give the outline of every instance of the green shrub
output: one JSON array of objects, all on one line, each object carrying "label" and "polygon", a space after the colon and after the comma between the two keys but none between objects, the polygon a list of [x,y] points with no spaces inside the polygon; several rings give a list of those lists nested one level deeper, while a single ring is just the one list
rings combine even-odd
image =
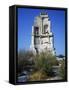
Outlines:
[{"label": "green shrub", "polygon": [[30,73],[30,79],[28,80],[40,80],[47,79],[47,78],[52,76],[53,74],[52,66],[57,65],[58,65],[58,61],[56,59],[56,55],[55,57],[52,53],[48,52],[41,52],[40,54],[32,55],[34,54],[30,51],[28,51],[22,50],[24,51],[20,51],[18,54],[18,74],[22,72],[24,70],[26,70],[31,69],[27,67],[30,66],[28,67],[32,66],[33,66],[32,69],[33,67],[33,71]]},{"label": "green shrub", "polygon": [[[34,60],[35,65],[34,66],[35,70],[31,75],[31,79],[35,80],[35,79],[39,80],[39,79],[43,79],[44,76],[44,79],[48,79],[46,78],[49,77],[53,75],[52,65],[53,67],[53,65],[57,65],[57,61],[55,56],[50,53],[46,52],[42,52],[39,54],[35,55]],[[40,77],[41,78],[39,78],[39,77]]]},{"label": "green shrub", "polygon": [[60,77],[63,79],[65,79],[65,60],[62,60],[61,62],[61,66],[59,72]]}]

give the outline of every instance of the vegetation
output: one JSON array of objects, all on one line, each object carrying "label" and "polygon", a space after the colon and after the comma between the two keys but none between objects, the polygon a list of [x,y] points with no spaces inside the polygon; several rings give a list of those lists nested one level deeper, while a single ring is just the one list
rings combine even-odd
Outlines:
[{"label": "vegetation", "polygon": [[[21,73],[23,70],[28,70],[29,68],[28,68],[30,65],[33,65],[33,61],[31,59],[32,59],[33,56],[33,53],[31,51],[25,51],[25,50],[21,51],[18,53],[18,74]],[[30,61],[31,60],[31,61]]]},{"label": "vegetation", "polygon": [[61,54],[57,57],[61,58],[64,58],[64,55]]},{"label": "vegetation", "polygon": [[59,72],[60,77],[62,77],[62,79],[65,79],[65,61],[64,58],[61,62],[61,66]]},{"label": "vegetation", "polygon": [[35,71],[31,74],[31,79],[33,80],[37,80],[48,79],[46,78],[50,77],[54,75],[52,68],[53,65],[57,65],[59,63],[56,61],[56,57],[54,56],[50,53],[43,52],[39,54],[34,57],[34,59],[35,67],[34,65],[35,69],[34,67]]},{"label": "vegetation", "polygon": [[[30,72],[29,76],[29,80],[32,81],[41,80],[45,80],[49,78],[49,77],[53,77],[53,75],[54,77],[53,66],[59,65],[59,63],[56,59],[56,55],[55,57],[52,53],[48,52],[42,52],[39,54],[34,55],[32,52],[33,51],[28,51],[22,50],[24,51],[20,51],[18,54],[18,76],[21,72],[25,71],[29,71]],[[61,62],[61,66],[59,72],[60,77],[65,78],[65,62],[63,59]],[[32,71],[29,70],[32,69]]]},{"label": "vegetation", "polygon": [[34,71],[36,72],[32,72],[31,76],[30,74],[30,79],[28,80],[32,81],[36,81],[37,79],[37,81],[42,80],[46,80],[44,79],[48,78],[48,74],[47,76],[46,73],[43,71]]}]

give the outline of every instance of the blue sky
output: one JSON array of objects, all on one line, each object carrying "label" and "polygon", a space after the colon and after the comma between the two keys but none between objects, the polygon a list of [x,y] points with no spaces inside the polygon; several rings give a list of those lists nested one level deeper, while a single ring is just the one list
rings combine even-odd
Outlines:
[{"label": "blue sky", "polygon": [[[18,50],[25,49],[26,49],[26,50],[30,48],[31,40],[32,26],[34,22],[34,18],[40,14],[41,11],[42,13],[42,9],[34,9],[22,8],[18,8]],[[51,31],[53,32],[54,36],[54,46],[56,50],[56,53],[57,55],[61,54],[65,54],[65,11],[53,10],[49,10],[45,9],[45,10],[48,14],[51,21],[51,26],[52,24],[51,28],[52,26]]]}]

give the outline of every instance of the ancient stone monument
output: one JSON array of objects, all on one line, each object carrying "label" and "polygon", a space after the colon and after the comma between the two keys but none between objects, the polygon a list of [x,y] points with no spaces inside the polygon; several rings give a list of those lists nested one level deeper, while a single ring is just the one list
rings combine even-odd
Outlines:
[{"label": "ancient stone monument", "polygon": [[55,54],[54,41],[54,36],[51,30],[51,23],[52,23],[50,19],[49,18],[48,14],[44,12],[40,13],[40,15],[35,17],[34,24],[32,27],[32,32],[31,43],[31,47],[30,45],[31,49],[31,51],[32,49],[34,53],[38,53],[48,51],[53,53],[54,54]]}]

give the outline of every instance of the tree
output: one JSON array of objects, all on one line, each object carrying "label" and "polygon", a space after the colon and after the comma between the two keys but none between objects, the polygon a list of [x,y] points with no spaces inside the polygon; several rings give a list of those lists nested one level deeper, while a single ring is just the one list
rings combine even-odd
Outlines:
[{"label": "tree", "polygon": [[61,54],[57,57],[61,58],[64,58],[64,55]]}]

